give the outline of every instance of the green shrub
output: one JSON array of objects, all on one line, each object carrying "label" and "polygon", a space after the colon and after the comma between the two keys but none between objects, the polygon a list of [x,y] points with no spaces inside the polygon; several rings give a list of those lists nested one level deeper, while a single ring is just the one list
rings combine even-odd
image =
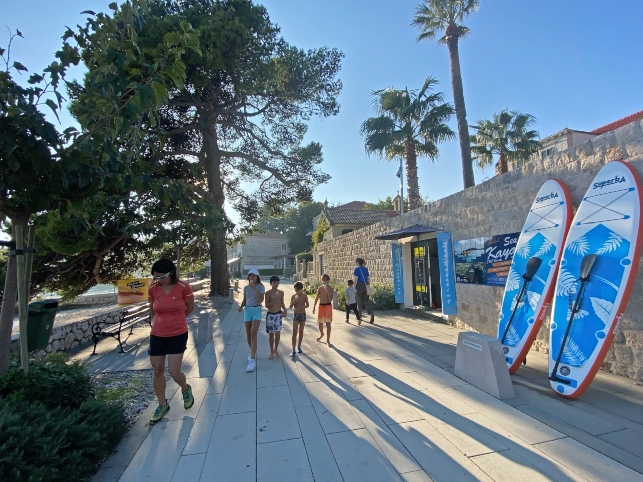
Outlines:
[{"label": "green shrub", "polygon": [[52,409],[43,403],[27,403],[20,398],[21,393],[16,393],[0,401],[0,479],[5,481],[26,482],[45,481],[50,482],[87,480],[95,471],[96,467],[114,448],[126,431],[126,424],[122,404],[89,400],[81,404],[77,409],[69,408]]},{"label": "green shrub", "polygon": [[395,302],[394,288],[392,284],[384,283],[371,283],[371,287],[373,291],[372,297],[373,309],[379,311],[391,310],[399,308],[399,304]]},{"label": "green shrub", "polygon": [[6,398],[13,395],[27,402],[41,402],[50,408],[65,407],[78,408],[84,402],[94,395],[93,385],[84,365],[78,361],[67,363],[67,356],[63,354],[52,354],[42,359],[30,361],[29,373],[27,377],[19,367],[13,367],[0,376],[0,399]]},{"label": "green shrub", "polygon": [[295,267],[294,265],[289,265],[291,266],[287,266],[285,270],[285,277],[289,279],[291,279],[295,273],[296,268]]}]

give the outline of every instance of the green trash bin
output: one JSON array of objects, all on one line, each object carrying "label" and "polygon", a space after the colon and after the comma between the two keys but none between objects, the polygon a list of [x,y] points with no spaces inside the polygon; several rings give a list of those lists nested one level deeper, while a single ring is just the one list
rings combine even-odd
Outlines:
[{"label": "green trash bin", "polygon": [[39,301],[30,303],[28,307],[27,333],[28,352],[45,348],[49,342],[53,326],[56,313],[58,309],[58,300],[52,299]]}]

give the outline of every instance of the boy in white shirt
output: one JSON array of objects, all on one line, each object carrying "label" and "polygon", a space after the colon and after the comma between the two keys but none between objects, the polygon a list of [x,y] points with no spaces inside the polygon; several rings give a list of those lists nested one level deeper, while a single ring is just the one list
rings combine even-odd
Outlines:
[{"label": "boy in white shirt", "polygon": [[359,326],[361,323],[361,317],[357,305],[356,296],[357,290],[354,286],[353,280],[348,280],[348,287],[345,291],[346,297],[346,323],[349,323],[349,315],[351,310],[353,310],[357,318]]}]

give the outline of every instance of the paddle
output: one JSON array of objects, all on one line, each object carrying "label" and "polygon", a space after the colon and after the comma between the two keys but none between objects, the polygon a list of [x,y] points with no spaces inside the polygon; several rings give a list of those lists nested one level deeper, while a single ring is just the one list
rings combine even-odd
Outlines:
[{"label": "paddle", "polygon": [[530,281],[531,281],[542,263],[542,259],[537,257],[533,257],[528,260],[525,272],[522,277],[524,281],[523,282],[519,293],[516,299],[515,305],[510,318],[507,324],[505,331],[501,340],[501,342],[503,345],[509,330],[522,298]]},{"label": "paddle", "polygon": [[572,324],[575,316],[581,308],[583,295],[586,284],[589,280],[589,274],[597,258],[597,254],[591,254],[584,257],[581,263],[580,270],[580,287],[572,309],[566,330],[562,341],[560,350],[555,363],[554,368],[549,378],[551,381],[555,381],[566,384],[570,384],[570,381],[565,379],[560,378],[556,375]]}]

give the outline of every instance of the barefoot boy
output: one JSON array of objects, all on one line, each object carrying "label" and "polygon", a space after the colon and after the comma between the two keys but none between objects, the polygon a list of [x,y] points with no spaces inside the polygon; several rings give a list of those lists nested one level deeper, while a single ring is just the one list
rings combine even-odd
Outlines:
[{"label": "barefoot boy", "polygon": [[265,293],[265,305],[268,312],[266,316],[266,330],[269,335],[270,353],[269,359],[280,358],[278,347],[280,339],[280,335],[282,324],[282,317],[286,317],[287,313],[284,301],[284,292],[278,289],[280,280],[278,276],[271,276],[270,281],[271,289]]},{"label": "barefoot boy", "polygon": [[318,320],[320,335],[317,339],[318,343],[324,337],[324,323],[326,324],[327,332],[327,345],[331,347],[330,338],[331,334],[332,312],[332,305],[334,290],[329,284],[330,278],[328,274],[323,274],[321,278],[323,284],[318,288],[316,297],[314,301],[313,314],[315,314],[316,306],[319,300],[320,307],[319,309]]},{"label": "barefoot boy", "polygon": [[308,296],[303,291],[303,284],[300,282],[295,282],[294,287],[296,294],[291,297],[290,308],[294,308],[293,323],[292,348],[291,357],[295,357],[296,354],[295,349],[297,338],[297,333],[299,337],[297,346],[298,348],[297,353],[302,354],[301,344],[302,342],[306,318],[305,309],[309,307]]}]

